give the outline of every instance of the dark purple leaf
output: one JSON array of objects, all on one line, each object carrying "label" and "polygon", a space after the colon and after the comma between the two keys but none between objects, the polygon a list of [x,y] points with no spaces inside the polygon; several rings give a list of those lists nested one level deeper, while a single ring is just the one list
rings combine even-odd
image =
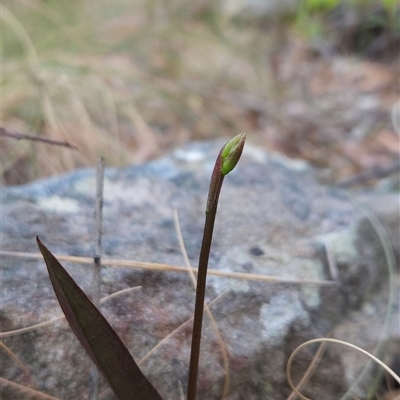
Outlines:
[{"label": "dark purple leaf", "polygon": [[161,396],[151,383],[143,374],[128,350],[112,327],[101,313],[52,254],[37,237],[37,243],[46,263],[51,281],[58,300],[67,320],[76,336],[90,357],[107,380],[115,393],[120,400],[162,400]]}]

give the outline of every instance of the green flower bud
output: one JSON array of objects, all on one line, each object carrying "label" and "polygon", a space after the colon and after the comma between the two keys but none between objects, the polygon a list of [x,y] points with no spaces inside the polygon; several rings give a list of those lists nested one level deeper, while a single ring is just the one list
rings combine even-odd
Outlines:
[{"label": "green flower bud", "polygon": [[244,145],[246,137],[246,133],[241,133],[226,143],[224,147],[220,151],[215,164],[211,179],[206,209],[206,213],[210,212],[215,205],[215,212],[216,210],[216,202],[218,198],[224,178],[236,165],[241,155]]},{"label": "green flower bud", "polygon": [[226,175],[234,169],[241,156],[243,148],[245,143],[246,137],[246,133],[241,133],[233,138],[225,144],[221,151],[220,155],[222,163],[221,166],[221,171],[223,175]]}]

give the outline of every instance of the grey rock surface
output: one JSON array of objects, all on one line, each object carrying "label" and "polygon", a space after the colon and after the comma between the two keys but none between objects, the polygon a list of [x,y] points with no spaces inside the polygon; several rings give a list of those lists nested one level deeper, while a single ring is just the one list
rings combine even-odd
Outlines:
[{"label": "grey rock surface", "polygon": [[[279,277],[275,282],[208,276],[207,302],[224,293],[211,307],[225,344],[229,360],[230,380],[228,399],[286,399],[291,392],[285,376],[286,363],[292,351],[306,340],[331,334],[371,350],[380,342],[389,341],[399,336],[396,321],[384,325],[390,291],[385,257],[380,240],[366,217],[344,191],[318,184],[311,169],[306,163],[267,153],[247,144],[238,166],[225,180],[220,199],[209,268],[226,272],[238,272]],[[111,260],[120,259],[184,266],[174,223],[174,210],[178,211],[184,242],[192,266],[196,266],[200,248],[209,180],[215,159],[223,142],[191,144],[153,162],[125,169],[106,169],[104,193],[102,297],[126,288],[140,286],[139,290],[113,298],[103,304],[102,310],[138,360],[175,329],[191,318],[194,305],[194,291],[188,273],[166,272],[114,266]],[[39,253],[34,239],[37,234],[53,253],[81,257],[94,257],[95,170],[88,169],[18,187],[3,188],[1,194],[2,215],[1,236],[2,250],[23,253]],[[13,336],[2,335],[3,342],[27,366],[29,373],[2,351],[1,377],[30,387],[61,399],[87,399],[89,361],[64,320],[51,325]],[[2,278],[0,320],[2,332],[23,328],[59,316],[60,312],[43,260],[2,254],[1,267]],[[191,323],[173,336],[141,366],[166,400],[179,399],[179,381],[185,392],[188,370]],[[332,347],[327,352],[303,393],[316,399],[339,399],[364,366],[349,361],[348,352]],[[198,390],[198,399],[221,399],[226,374],[217,333],[205,316]],[[382,205],[380,198],[370,194],[363,197],[381,217],[398,254],[398,194],[387,194]],[[92,265],[62,262],[86,292],[90,293]],[[294,379],[297,383],[313,357],[315,348],[307,348],[296,360],[293,367]],[[4,384],[3,399],[16,399],[14,389]],[[356,331],[373,319],[373,332],[365,328],[361,336]],[[325,285],[308,281],[331,281]],[[358,322],[350,329],[352,316]],[[102,398],[112,399],[110,394]]]}]

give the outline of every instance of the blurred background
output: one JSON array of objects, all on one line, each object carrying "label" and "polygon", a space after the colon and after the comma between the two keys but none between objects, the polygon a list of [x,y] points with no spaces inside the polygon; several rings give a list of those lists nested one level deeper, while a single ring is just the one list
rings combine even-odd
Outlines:
[{"label": "blurred background", "polygon": [[[261,148],[274,150],[290,157],[307,160],[318,168],[320,180],[331,185],[368,174],[373,176],[362,184],[374,184],[380,180],[373,174],[382,170],[397,171],[399,160],[399,100],[400,6],[396,0],[71,0],[3,0],[1,7],[2,38],[1,89],[1,134],[1,185],[21,184],[40,178],[95,164],[99,156],[105,156],[107,165],[121,167],[153,159],[188,141],[231,137],[243,131],[247,132],[249,140]],[[69,143],[80,150],[5,136],[5,133],[33,135]]]}]

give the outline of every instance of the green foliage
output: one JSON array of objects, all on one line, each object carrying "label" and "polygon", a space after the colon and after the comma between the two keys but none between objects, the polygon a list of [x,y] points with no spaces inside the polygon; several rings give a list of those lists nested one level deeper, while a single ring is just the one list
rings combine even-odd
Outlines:
[{"label": "green foliage", "polygon": [[381,0],[381,2],[385,8],[389,10],[393,10],[396,6],[399,6],[398,0]]},{"label": "green foliage", "polygon": [[[334,12],[340,8],[352,8],[357,10],[357,14],[361,16],[359,22],[365,27],[372,28],[381,27],[386,28],[393,32],[398,32],[399,19],[397,14],[399,7],[397,0],[305,0],[300,2],[296,17],[296,24],[299,30],[308,37],[312,38],[318,36],[324,35],[327,29],[326,25],[328,17]],[[386,16],[374,12],[374,6],[379,8],[381,6],[384,11]]]},{"label": "green foliage", "polygon": [[341,1],[342,0],[306,0],[303,2],[303,7],[311,13],[316,11],[325,12],[329,11],[338,6]]},{"label": "green foliage", "polygon": [[310,37],[314,37],[322,35],[323,30],[323,22],[322,20],[324,16],[335,8],[340,4],[342,0],[307,0],[300,2],[299,8],[297,12],[296,23],[300,30],[306,33],[306,36]]}]

